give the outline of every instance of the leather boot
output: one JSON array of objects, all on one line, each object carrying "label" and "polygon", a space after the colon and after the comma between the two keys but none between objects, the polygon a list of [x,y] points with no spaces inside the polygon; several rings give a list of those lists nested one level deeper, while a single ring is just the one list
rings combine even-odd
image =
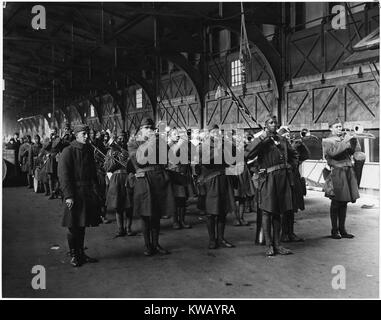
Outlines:
[{"label": "leather boot", "polygon": [[240,205],[238,201],[236,201],[235,204],[235,210],[234,212],[235,216],[235,220],[233,224],[235,226],[242,226],[242,223],[240,217]]},{"label": "leather boot", "polygon": [[142,219],[142,225],[144,241],[145,245],[144,252],[143,252],[145,256],[151,256],[154,254],[153,251],[151,239],[151,235],[150,224],[148,220]]},{"label": "leather boot", "polygon": [[228,242],[224,237],[225,225],[225,219],[221,220],[222,219],[218,219],[217,228],[217,240],[218,244],[220,247],[231,248],[235,247],[232,243]]},{"label": "leather boot", "polygon": [[331,231],[331,235],[333,239],[341,239],[341,236],[339,232],[338,225],[339,208],[339,204],[337,201],[333,200],[331,201],[330,212],[330,216],[332,228]]},{"label": "leather boot", "polygon": [[50,195],[48,199],[50,200],[55,198],[55,193],[54,184],[52,180],[52,177],[49,177],[48,181],[49,183]]},{"label": "leather boot", "polygon": [[49,184],[45,183],[44,184],[45,194],[43,195],[48,196],[50,195],[50,191]]},{"label": "leather boot", "polygon": [[73,267],[79,267],[83,264],[81,264],[81,260],[77,251],[78,250],[72,249],[70,249],[70,254],[71,258],[70,263]]},{"label": "leather boot", "polygon": [[292,242],[304,242],[304,239],[297,236],[294,232],[294,223],[295,225],[294,218],[294,212],[292,212],[289,219],[289,227],[288,225],[289,231],[289,237]]},{"label": "leather boot", "polygon": [[28,188],[30,189],[34,188],[34,183],[32,175],[29,174],[27,175],[28,179]]},{"label": "leather boot", "polygon": [[289,236],[290,231],[289,228],[290,212],[287,212],[282,215],[281,216],[281,237],[280,241],[283,242],[291,242],[291,240]]},{"label": "leather boot", "polygon": [[180,224],[182,228],[189,229],[193,227],[189,224],[186,224],[185,221],[185,208],[180,208],[179,211],[180,213],[179,218]]},{"label": "leather boot", "polygon": [[179,214],[180,208],[177,207],[175,212],[173,216],[173,224],[172,228],[176,230],[181,229],[181,226],[179,222]]},{"label": "leather boot", "polygon": [[[241,222],[243,226],[249,226],[250,224],[249,222],[244,219],[244,213],[246,213],[245,209],[245,205],[241,204],[240,203],[239,208],[240,222]],[[250,212],[249,210],[248,212]]]},{"label": "leather boot", "polygon": [[116,235],[114,236],[117,237],[122,237],[126,236],[126,229],[124,228],[124,224],[123,213],[117,212],[116,213],[116,219],[118,230]]},{"label": "leather boot", "polygon": [[275,254],[286,255],[292,254],[292,251],[280,245],[281,224],[281,216],[279,215],[273,215],[272,219],[273,225],[273,247]]},{"label": "leather boot", "polygon": [[264,236],[262,228],[262,212],[257,206],[257,212],[256,225],[256,229],[255,244],[260,245],[266,244],[265,243]]},{"label": "leather boot", "polygon": [[97,263],[98,261],[98,259],[94,258],[92,258],[86,255],[84,249],[85,248],[81,248],[79,251],[80,262],[83,264],[88,263]]},{"label": "leather boot", "polygon": [[345,226],[346,214],[347,208],[347,204],[344,204],[340,206],[339,211],[338,218],[339,216],[339,230],[342,238],[347,238],[349,239],[354,238],[354,235],[347,232]]},{"label": "leather boot", "polygon": [[153,229],[152,230],[152,241],[154,253],[157,253],[162,255],[166,255],[170,253],[169,251],[160,246],[159,241],[159,229],[157,228]]},{"label": "leather boot", "polygon": [[215,234],[215,227],[216,225],[214,216],[208,216],[207,219],[207,226],[209,237],[209,244],[208,248],[211,249],[215,249],[217,248],[217,244]]}]

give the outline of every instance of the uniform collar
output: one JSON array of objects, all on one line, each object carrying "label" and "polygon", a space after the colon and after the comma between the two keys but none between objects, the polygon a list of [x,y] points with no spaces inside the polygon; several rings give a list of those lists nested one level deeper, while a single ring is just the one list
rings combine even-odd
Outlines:
[{"label": "uniform collar", "polygon": [[86,144],[84,144],[80,143],[75,140],[71,142],[71,145],[76,148],[78,149],[82,149],[81,150],[85,148]]}]

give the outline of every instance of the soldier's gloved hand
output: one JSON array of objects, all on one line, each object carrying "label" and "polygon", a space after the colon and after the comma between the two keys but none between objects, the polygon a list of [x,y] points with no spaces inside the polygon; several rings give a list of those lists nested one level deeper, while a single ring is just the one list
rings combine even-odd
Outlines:
[{"label": "soldier's gloved hand", "polygon": [[264,140],[268,137],[268,133],[264,130],[259,137],[259,139],[263,141]]},{"label": "soldier's gloved hand", "polygon": [[67,206],[69,209],[70,210],[71,210],[74,204],[74,200],[71,198],[69,198],[65,200],[65,202]]},{"label": "soldier's gloved hand", "polygon": [[347,142],[352,140],[355,139],[353,140],[357,139],[355,138],[351,135],[349,134],[345,134],[344,137],[343,141]]}]

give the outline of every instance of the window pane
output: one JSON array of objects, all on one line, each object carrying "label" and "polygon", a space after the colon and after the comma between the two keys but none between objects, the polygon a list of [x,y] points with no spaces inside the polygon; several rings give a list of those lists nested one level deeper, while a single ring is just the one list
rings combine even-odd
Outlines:
[{"label": "window pane", "polygon": [[95,109],[93,105],[90,105],[90,117],[95,117]]},{"label": "window pane", "polygon": [[140,88],[141,89],[137,89],[136,92],[136,108],[141,108],[143,107],[142,98],[142,89]]}]

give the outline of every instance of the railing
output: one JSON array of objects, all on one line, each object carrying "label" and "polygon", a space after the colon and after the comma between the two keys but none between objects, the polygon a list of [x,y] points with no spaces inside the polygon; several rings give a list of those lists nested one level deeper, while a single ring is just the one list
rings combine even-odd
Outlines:
[{"label": "railing", "polygon": [[[324,180],[322,175],[322,171],[326,165],[326,160],[307,160],[302,163],[301,170],[301,175],[306,178],[307,182],[310,186],[317,187],[323,187],[324,183]],[[366,162],[364,165],[361,179],[360,188],[369,189],[379,190],[380,186],[379,176],[380,168],[380,164],[376,162]]]},{"label": "railing", "polygon": [[[308,75],[324,73],[343,68],[342,62],[353,52],[352,48],[354,44],[370,33],[370,31],[378,27],[379,12],[378,7],[370,8],[368,3],[363,11],[353,14],[347,14],[346,21],[346,29],[334,29],[331,24],[331,19],[336,14],[329,14],[303,23],[293,27],[289,31],[287,35],[287,78],[289,79]],[[298,27],[306,25],[317,21],[321,21],[320,25],[315,26],[297,31]],[[359,3],[357,6],[363,5]]]}]

